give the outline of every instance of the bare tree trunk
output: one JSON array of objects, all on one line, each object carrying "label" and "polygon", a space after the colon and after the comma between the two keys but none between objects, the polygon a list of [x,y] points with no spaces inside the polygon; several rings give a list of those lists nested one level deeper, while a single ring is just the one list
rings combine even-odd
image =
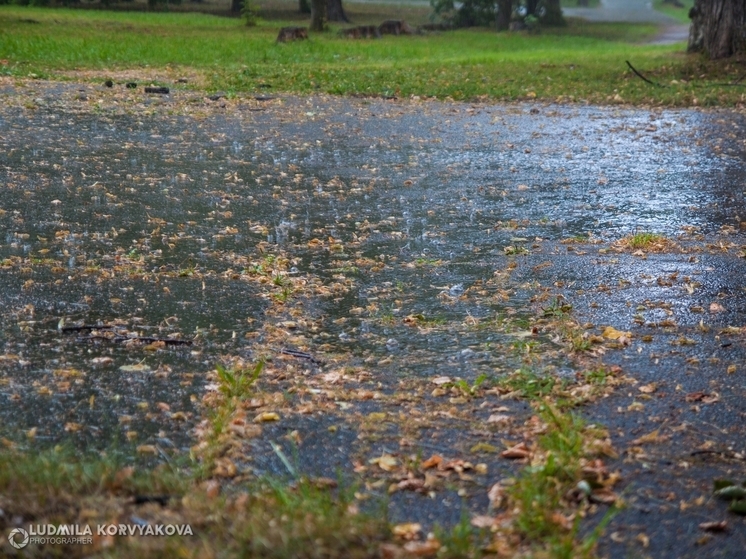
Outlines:
[{"label": "bare tree trunk", "polygon": [[737,53],[746,53],[746,0],[696,0],[694,6],[690,12],[691,23],[688,48],[689,52],[704,52],[712,59],[725,58]]},{"label": "bare tree trunk", "polygon": [[328,21],[341,22],[350,22],[346,15],[342,6],[342,0],[327,0],[327,17]]},{"label": "bare tree trunk", "polygon": [[536,16],[536,12],[538,5],[538,0],[526,0],[526,15],[532,15]]},{"label": "bare tree trunk", "polygon": [[512,13],[512,0],[498,0],[497,4],[498,10],[496,20],[496,24],[497,30],[505,30],[509,29]]},{"label": "bare tree trunk", "polygon": [[309,0],[299,0],[299,13],[304,14],[310,14],[311,12],[311,6],[309,2]]},{"label": "bare tree trunk", "polygon": [[320,32],[324,31],[326,27],[326,10],[327,0],[311,0],[311,20],[310,29],[311,31]]}]

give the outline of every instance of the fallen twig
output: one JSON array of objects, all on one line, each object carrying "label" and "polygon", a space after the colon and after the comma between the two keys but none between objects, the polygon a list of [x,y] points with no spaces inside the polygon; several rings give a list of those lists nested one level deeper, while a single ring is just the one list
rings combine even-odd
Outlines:
[{"label": "fallen twig", "polygon": [[162,342],[166,345],[192,345],[194,341],[190,340],[175,339],[169,338],[145,337],[137,336],[133,337],[125,336],[115,336],[93,335],[81,336],[76,339],[83,341],[90,340],[105,340],[117,343],[121,343],[131,341],[146,343],[153,343]]},{"label": "fallen twig", "polygon": [[647,83],[659,87],[665,87],[662,85],[657,83],[650,80],[643,75],[636,69],[635,69],[629,61],[625,61],[626,63],[633,72],[640,78]]},{"label": "fallen twig", "polygon": [[323,362],[315,358],[309,353],[296,350],[288,349],[284,348],[279,351],[279,353],[287,355],[301,359],[307,360],[315,364],[321,365]]}]

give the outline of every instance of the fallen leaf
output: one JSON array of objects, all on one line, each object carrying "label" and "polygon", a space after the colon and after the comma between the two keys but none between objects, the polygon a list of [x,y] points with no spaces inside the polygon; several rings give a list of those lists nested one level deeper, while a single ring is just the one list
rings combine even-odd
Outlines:
[{"label": "fallen leaf", "polygon": [[710,313],[720,313],[725,312],[726,309],[719,303],[718,302],[714,302],[710,304],[709,309]]},{"label": "fallen leaf", "polygon": [[439,466],[443,462],[443,458],[438,455],[433,455],[421,464],[422,469],[428,469]]},{"label": "fallen leaf", "polygon": [[491,528],[494,524],[494,518],[490,516],[484,515],[478,515],[471,518],[471,525],[477,528]]},{"label": "fallen leaf", "polygon": [[392,532],[394,536],[401,539],[410,540],[417,538],[419,533],[422,529],[421,524],[417,523],[403,523],[392,526]]},{"label": "fallen leaf", "polygon": [[423,542],[411,541],[406,543],[403,547],[408,554],[420,557],[431,556],[437,554],[441,547],[440,542],[436,539],[429,539]]},{"label": "fallen leaf", "polygon": [[650,384],[642,386],[638,388],[639,391],[646,394],[650,394],[654,393],[657,389],[658,387],[657,383],[650,383]]},{"label": "fallen leaf", "polygon": [[602,336],[607,339],[614,340],[619,340],[623,338],[628,340],[628,339],[632,338],[631,332],[627,332],[618,330],[611,326],[607,326],[603,331]]},{"label": "fallen leaf", "polygon": [[651,443],[657,443],[662,442],[666,440],[671,437],[665,435],[659,435],[660,429],[656,429],[656,430],[646,435],[644,435],[636,439],[631,442],[632,445],[639,445]]},{"label": "fallen leaf", "polygon": [[514,459],[521,459],[526,458],[531,454],[525,443],[520,443],[502,452],[501,455],[503,458]]},{"label": "fallen leaf", "polygon": [[497,482],[491,486],[488,492],[488,497],[491,508],[500,508],[504,501],[506,496],[506,492],[504,487],[501,483]]},{"label": "fallen leaf", "polygon": [[375,458],[370,460],[369,463],[373,464],[377,464],[382,470],[389,472],[393,471],[397,467],[399,463],[398,459],[395,457],[390,455],[384,454],[383,456]]},{"label": "fallen leaf", "polygon": [[275,412],[263,412],[259,414],[253,419],[254,423],[259,423],[276,421],[280,421],[280,416]]},{"label": "fallen leaf", "polygon": [[725,532],[728,528],[727,521],[713,522],[706,522],[699,524],[699,529],[710,532]]}]

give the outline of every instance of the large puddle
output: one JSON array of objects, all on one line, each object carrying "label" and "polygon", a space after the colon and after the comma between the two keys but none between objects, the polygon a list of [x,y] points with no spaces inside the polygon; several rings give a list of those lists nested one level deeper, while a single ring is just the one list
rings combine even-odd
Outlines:
[{"label": "large puddle", "polygon": [[[380,373],[405,377],[453,374],[468,379],[513,368],[512,358],[537,288],[535,269],[553,241],[589,235],[608,242],[638,230],[675,236],[686,230],[712,234],[745,220],[743,162],[734,137],[742,117],[694,112],[533,105],[481,106],[293,98],[235,105],[197,117],[169,114],[169,102],[155,103],[156,110],[73,110],[50,99],[33,109],[5,108],[0,116],[0,287],[2,344],[0,359],[0,419],[4,436],[20,441],[30,429],[41,443],[70,439],[90,448],[143,443],[187,449],[207,371],[228,354],[251,358],[268,303],[254,283],[242,280],[251,265],[280,253],[291,258],[290,275],[313,275],[329,286],[329,294],[314,304],[316,325],[294,337],[295,346],[322,353],[349,352],[363,363],[380,363]],[[107,331],[123,337],[191,340],[193,344],[156,347],[105,339]],[[470,325],[489,320],[509,321],[516,336]],[[559,264],[551,272],[560,280],[578,273]],[[69,329],[74,326],[99,324],[105,330]],[[538,255],[529,267],[520,260],[525,254]],[[385,365],[391,355],[399,358],[395,371]],[[567,365],[560,356],[553,365],[560,373]],[[426,328],[411,329],[405,317]]]}]

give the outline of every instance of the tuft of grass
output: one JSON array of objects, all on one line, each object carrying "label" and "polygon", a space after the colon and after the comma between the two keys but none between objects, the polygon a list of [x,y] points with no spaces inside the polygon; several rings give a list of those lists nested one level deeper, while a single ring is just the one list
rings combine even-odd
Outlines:
[{"label": "tuft of grass", "polygon": [[662,252],[676,248],[675,243],[666,237],[657,233],[647,232],[637,232],[632,235],[625,237],[614,243],[613,247],[619,250],[627,250],[651,252]]},{"label": "tuft of grass", "polygon": [[551,394],[559,380],[554,377],[549,375],[540,375],[529,369],[522,368],[501,379],[498,384],[512,392],[519,392],[523,398],[534,400]]},{"label": "tuft of grass", "polygon": [[575,506],[567,501],[567,494],[575,489],[583,478],[582,467],[584,461],[592,455],[588,441],[597,438],[600,434],[575,414],[562,412],[546,400],[536,406],[538,415],[547,426],[545,434],[539,438],[536,452],[539,458],[521,472],[514,484],[508,487],[507,492],[510,503],[519,510],[513,526],[525,541],[529,542],[534,552],[545,553],[556,559],[592,559],[595,555],[595,545],[603,529],[614,514],[613,508],[592,532],[584,537],[580,536],[581,516],[574,510]]},{"label": "tuft of grass", "polygon": [[631,249],[647,249],[656,244],[664,240],[664,237],[658,234],[646,232],[636,233],[628,238],[628,243]]},{"label": "tuft of grass", "polygon": [[251,388],[260,375],[265,365],[264,361],[260,360],[251,371],[243,368],[232,368],[228,369],[220,364],[216,364],[216,370],[220,392],[228,399],[237,398],[246,398],[249,394]]}]

